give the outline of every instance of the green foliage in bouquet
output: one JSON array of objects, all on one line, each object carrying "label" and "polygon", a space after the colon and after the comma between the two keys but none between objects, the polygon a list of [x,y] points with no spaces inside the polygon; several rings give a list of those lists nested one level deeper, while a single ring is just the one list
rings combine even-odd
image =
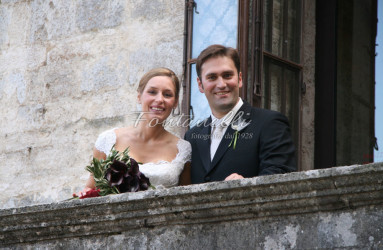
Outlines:
[{"label": "green foliage in bouquet", "polygon": [[139,171],[138,163],[128,155],[129,148],[125,149],[122,153],[118,152],[113,145],[110,153],[105,160],[101,159],[101,160],[94,158],[89,166],[85,169],[92,174],[95,181],[96,189],[100,189],[100,195],[103,196],[111,194],[117,194],[127,192],[134,192],[142,190],[147,190],[151,185],[148,178],[144,174]]}]

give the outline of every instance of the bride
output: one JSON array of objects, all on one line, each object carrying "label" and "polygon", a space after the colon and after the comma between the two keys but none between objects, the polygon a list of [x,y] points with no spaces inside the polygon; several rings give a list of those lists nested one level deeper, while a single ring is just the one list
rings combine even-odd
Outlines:
[{"label": "bride", "polygon": [[[190,171],[191,149],[190,143],[172,134],[163,128],[163,123],[177,106],[180,87],[179,81],[174,72],[166,68],[157,68],[151,70],[144,75],[141,79],[137,90],[138,94],[138,102],[142,107],[142,112],[137,123],[131,127],[115,128],[101,133],[96,141],[93,156],[98,159],[105,159],[110,152],[113,145],[115,145],[116,150],[122,152],[129,146],[129,155],[138,162],[142,163],[139,167],[141,172],[150,179],[151,185],[158,186],[170,187],[178,185],[186,185],[191,183]],[[86,184],[85,189],[77,194],[79,196],[96,186],[94,180],[91,175]]]}]

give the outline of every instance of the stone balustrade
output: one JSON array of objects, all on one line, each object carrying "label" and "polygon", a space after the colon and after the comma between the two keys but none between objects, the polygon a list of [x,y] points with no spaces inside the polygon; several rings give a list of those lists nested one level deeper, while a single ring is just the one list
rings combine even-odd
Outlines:
[{"label": "stone balustrade", "polygon": [[383,162],[368,165],[341,167],[279,175],[265,176],[233,181],[220,182],[131,193],[48,204],[0,210],[0,248],[11,249],[38,248],[85,249],[242,249],[302,249],[325,248],[374,249],[383,248]]}]

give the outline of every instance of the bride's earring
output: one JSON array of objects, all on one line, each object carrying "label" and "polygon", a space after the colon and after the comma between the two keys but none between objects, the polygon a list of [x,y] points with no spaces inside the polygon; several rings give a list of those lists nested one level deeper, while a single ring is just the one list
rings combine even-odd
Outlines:
[{"label": "bride's earring", "polygon": [[177,105],[177,107],[172,109],[172,116],[176,116],[180,115],[180,110],[179,106],[181,105]]},{"label": "bride's earring", "polygon": [[136,110],[137,112],[141,112],[142,110],[142,105],[139,103],[137,103],[136,106]]}]

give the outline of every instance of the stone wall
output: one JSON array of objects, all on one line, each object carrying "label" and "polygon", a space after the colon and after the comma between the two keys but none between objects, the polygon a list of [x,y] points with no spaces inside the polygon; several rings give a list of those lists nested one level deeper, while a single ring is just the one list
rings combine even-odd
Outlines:
[{"label": "stone wall", "polygon": [[301,127],[300,125],[301,134],[299,143],[300,147],[296,149],[300,151],[301,157],[299,164],[301,170],[307,170],[314,169],[314,146],[315,108],[315,57],[316,59],[315,50],[316,26],[316,1],[308,0],[303,1],[303,25],[302,30],[304,34],[302,38],[302,64],[304,64],[302,78],[305,88],[305,92],[301,97],[300,109],[301,113]]},{"label": "stone wall", "polygon": [[162,66],[171,68],[181,77],[182,69],[184,1],[172,0],[96,0],[88,1],[66,0],[0,0],[0,7],[0,151],[0,208],[56,201],[70,197],[71,193],[83,187],[88,175],[84,168],[91,158],[93,144],[99,133],[112,127],[129,125],[135,117],[132,113],[136,108],[136,86],[143,73],[152,68]]},{"label": "stone wall", "polygon": [[383,163],[358,166],[341,167],[280,175],[264,176],[240,180],[210,183],[165,189],[123,194],[35,206],[0,210],[0,248],[9,249],[204,249],[383,249]]}]

